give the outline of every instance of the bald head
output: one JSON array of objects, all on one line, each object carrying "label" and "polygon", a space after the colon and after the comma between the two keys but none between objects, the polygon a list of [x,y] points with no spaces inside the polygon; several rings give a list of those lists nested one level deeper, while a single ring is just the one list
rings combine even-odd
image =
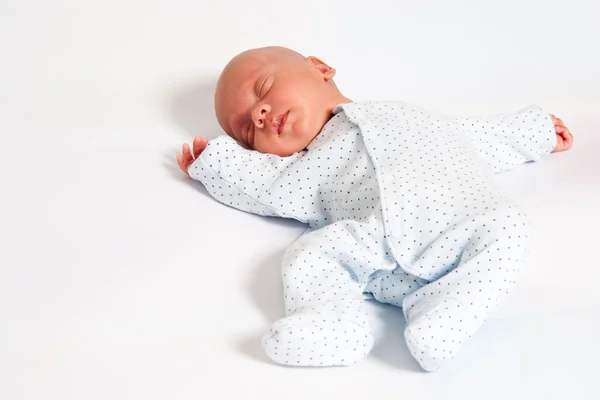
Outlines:
[{"label": "bald head", "polygon": [[215,110],[218,122],[225,132],[245,147],[267,153],[288,155],[301,150],[316,136],[328,119],[333,108],[340,102],[346,102],[333,83],[332,79],[336,71],[315,57],[305,57],[295,51],[283,47],[273,46],[247,50],[234,57],[226,66],[219,77],[215,93]]},{"label": "bald head", "polygon": [[288,48],[277,46],[271,46],[267,47],[257,48],[245,51],[235,56],[227,65],[220,76],[222,77],[230,71],[235,69],[236,66],[246,62],[271,63],[276,63],[286,61],[292,61],[301,62],[305,60],[304,56],[297,52]]},{"label": "bald head", "polygon": [[224,115],[230,99],[225,95],[253,74],[256,70],[269,66],[279,65],[285,63],[299,63],[303,64],[307,61],[304,56],[297,52],[288,48],[276,46],[269,46],[247,50],[235,56],[224,68],[217,82],[215,94],[215,109],[217,118],[219,123],[226,133],[231,134],[231,129]]}]

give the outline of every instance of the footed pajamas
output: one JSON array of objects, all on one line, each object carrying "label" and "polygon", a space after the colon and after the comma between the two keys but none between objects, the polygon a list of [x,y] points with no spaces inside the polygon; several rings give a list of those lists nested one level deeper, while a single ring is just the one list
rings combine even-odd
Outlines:
[{"label": "footed pajamas", "polygon": [[455,356],[465,341],[476,332],[490,312],[515,285],[528,253],[528,223],[525,215],[497,186],[492,175],[550,153],[557,142],[551,117],[537,107],[530,107],[513,114],[479,118],[453,118],[429,111],[410,104],[395,102],[365,102],[340,105],[319,134],[304,151],[283,157],[244,149],[228,136],[221,136],[211,141],[189,170],[190,175],[201,182],[215,199],[244,211],[266,216],[292,218],[308,224],[308,229],[284,252],[282,272],[286,316],[275,323],[263,338],[263,347],[270,358],[281,364],[303,366],[350,365],[366,355],[374,344],[363,301],[367,297],[401,307],[407,322],[404,334],[410,352],[425,370],[433,371]]}]

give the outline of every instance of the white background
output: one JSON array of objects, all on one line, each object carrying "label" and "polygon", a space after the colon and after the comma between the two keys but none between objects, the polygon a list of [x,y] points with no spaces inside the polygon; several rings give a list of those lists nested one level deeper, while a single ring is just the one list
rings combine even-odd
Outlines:
[{"label": "white background", "polygon": [[[600,310],[598,244],[600,220],[600,3],[593,0],[550,1],[273,1],[193,0],[0,1],[0,399],[303,399],[374,398],[447,399],[598,398],[597,367],[600,356]],[[339,71],[335,83],[352,100],[404,100],[458,116],[509,112],[534,102],[562,118],[576,135],[575,148],[498,176],[529,214],[535,226],[532,263],[520,286],[464,349],[458,359],[436,374],[423,373],[409,354],[402,337],[403,322],[399,309],[370,304],[377,343],[369,357],[351,368],[285,368],[272,364],[261,351],[259,337],[284,312],[278,265],[285,249],[305,228],[297,222],[258,217],[223,206],[210,198],[202,187],[184,178],[173,160],[181,144],[197,134],[212,137],[221,134],[212,109],[213,86],[222,67],[240,50],[267,45],[281,45],[321,58]]]}]

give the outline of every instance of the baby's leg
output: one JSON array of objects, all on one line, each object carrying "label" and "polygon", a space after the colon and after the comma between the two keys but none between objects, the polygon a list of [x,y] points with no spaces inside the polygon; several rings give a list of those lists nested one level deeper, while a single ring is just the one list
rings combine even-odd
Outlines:
[{"label": "baby's leg", "polygon": [[413,294],[407,296],[403,304],[403,309],[407,322],[405,338],[412,354],[426,371],[435,371],[446,361],[454,358],[464,342],[475,333],[484,321],[489,313],[514,286],[528,251],[528,223],[517,208],[505,208],[464,221],[431,245],[423,257],[429,260],[442,260],[453,254],[458,256],[453,264],[443,268],[437,278]]},{"label": "baby's leg", "polygon": [[360,250],[351,244],[340,244],[341,235],[332,228],[326,227],[329,233],[334,232],[334,237],[318,230],[301,237],[286,251],[283,260],[283,280],[286,310],[286,317],[276,322],[263,338],[263,347],[270,358],[281,364],[300,366],[325,366],[346,365],[354,363],[366,355],[371,349],[373,342],[362,297],[361,276],[360,268],[351,268],[352,261],[360,261]]}]

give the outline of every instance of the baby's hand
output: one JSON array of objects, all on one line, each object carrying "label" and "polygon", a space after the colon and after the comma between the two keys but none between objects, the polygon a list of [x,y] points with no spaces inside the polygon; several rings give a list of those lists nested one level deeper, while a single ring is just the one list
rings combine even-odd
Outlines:
[{"label": "baby's hand", "polygon": [[177,155],[177,160],[178,164],[182,171],[189,175],[188,171],[189,167],[194,161],[202,152],[207,147],[208,139],[195,136],[193,143],[193,156],[187,143],[184,143],[182,147],[182,154]]},{"label": "baby's hand", "polygon": [[557,138],[557,142],[556,146],[552,152],[558,152],[565,151],[571,148],[573,141],[573,136],[570,132],[568,128],[565,127],[561,119],[557,118],[551,114],[551,117],[554,124]]}]

